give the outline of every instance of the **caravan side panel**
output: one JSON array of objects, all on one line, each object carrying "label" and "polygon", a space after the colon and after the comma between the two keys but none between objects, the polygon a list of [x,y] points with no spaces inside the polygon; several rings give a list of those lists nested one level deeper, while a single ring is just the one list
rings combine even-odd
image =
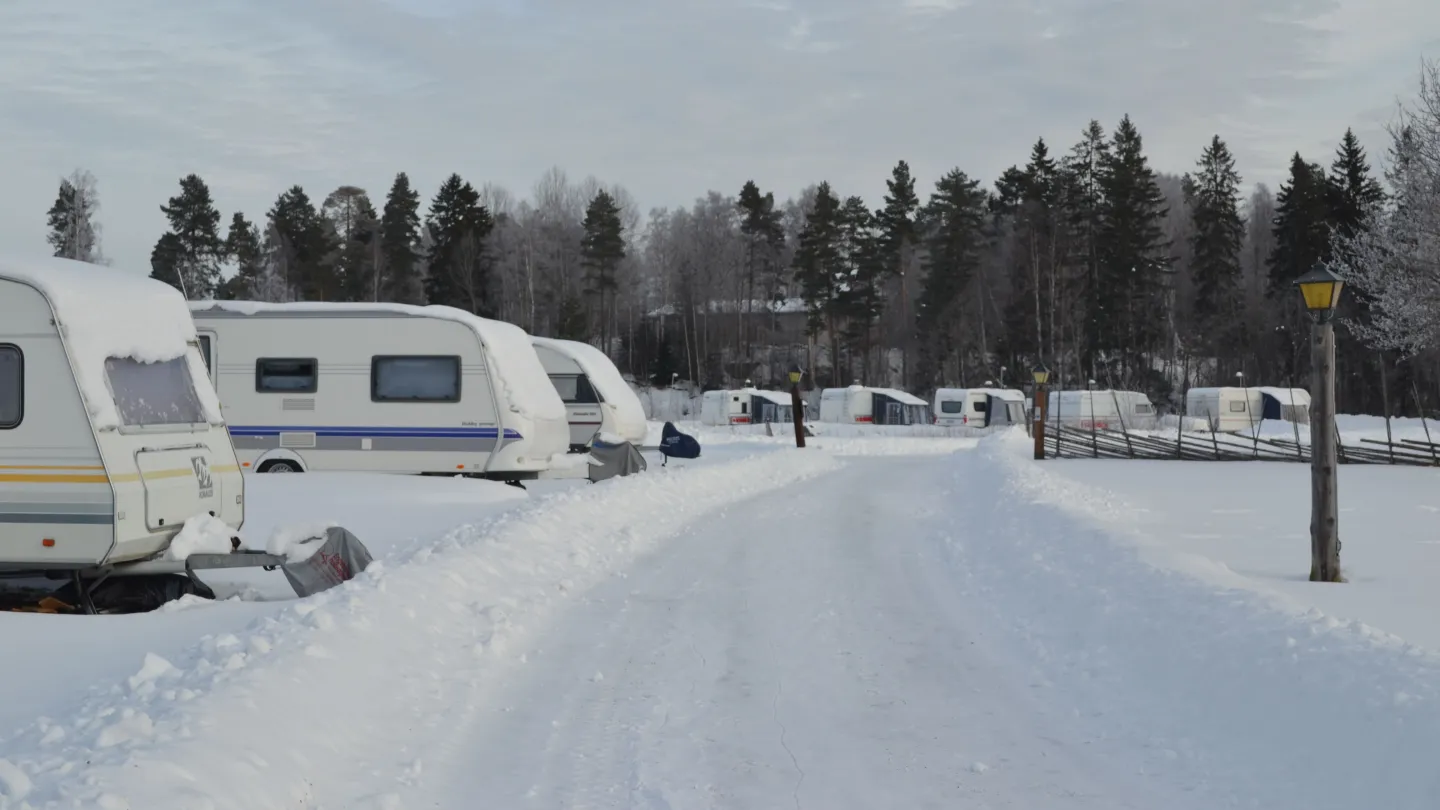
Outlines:
[{"label": "caravan side panel", "polygon": [[114,543],[115,499],[70,364],[52,317],[51,305],[31,286],[0,279],[0,559],[15,566],[58,567],[92,564],[106,557]]},{"label": "caravan side panel", "polygon": [[[498,421],[496,395],[478,336],[464,324],[450,320],[375,313],[268,312],[255,315],[201,311],[194,314],[202,330],[213,333],[217,390],[241,462],[247,471],[260,471],[263,461],[279,453],[291,454],[308,470],[368,471],[410,473],[481,473],[502,438],[514,439]],[[458,398],[454,389],[451,374],[458,376]]]}]

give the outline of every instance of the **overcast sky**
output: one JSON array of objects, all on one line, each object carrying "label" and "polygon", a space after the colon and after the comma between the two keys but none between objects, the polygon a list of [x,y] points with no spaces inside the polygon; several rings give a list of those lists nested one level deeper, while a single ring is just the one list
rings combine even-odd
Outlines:
[{"label": "overcast sky", "polygon": [[118,265],[148,270],[149,251],[165,226],[158,208],[191,171],[207,180],[226,219],[237,209],[258,220],[283,188],[300,182],[317,202],[339,184],[361,185],[380,201],[396,171],[408,171],[427,200],[450,171],[476,183],[494,181],[521,195],[552,165],[626,186],[644,208],[686,204],[712,187],[733,194],[751,177],[782,199],[823,178],[877,206],[894,161],[908,159],[925,195],[940,172],[956,166],[989,182],[1042,135],[1058,152],[1069,148],[1091,117],[1110,128],[1127,111],[1138,124],[1157,169],[1184,172],[1215,132],[1232,144],[1247,182],[1278,182],[1293,151],[1326,163],[1345,128],[1353,125],[1376,158],[1385,150],[1380,128],[1415,83],[1421,55],[1440,57],[1440,2],[1433,0],[323,0],[2,0],[0,6],[0,231],[5,251],[44,250],[44,217],[62,175],[83,166],[99,178],[104,249]]}]

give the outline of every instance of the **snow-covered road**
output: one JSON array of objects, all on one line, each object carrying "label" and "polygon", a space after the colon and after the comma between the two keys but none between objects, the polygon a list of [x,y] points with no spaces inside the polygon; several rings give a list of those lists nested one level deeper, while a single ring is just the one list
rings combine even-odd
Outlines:
[{"label": "snow-covered road", "polygon": [[[0,739],[0,810],[97,807],[103,810],[415,810],[632,808],[636,810],[870,810],[874,808],[1265,808],[1269,810],[1429,810],[1440,805],[1440,781],[1429,760],[1440,747],[1440,661],[1433,652],[1319,611],[1286,610],[1219,565],[1157,553],[1159,523],[1095,518],[1129,509],[1115,495],[1068,478],[1068,467],[1032,463],[1023,435],[916,456],[912,442],[826,439],[829,449],[791,450],[778,442],[736,443],[700,462],[503,503],[464,488],[419,501],[480,520],[425,541],[401,541],[399,513],[381,564],[345,586],[302,601],[202,604],[151,617],[62,618],[66,631],[123,635],[73,693],[25,686],[18,668],[8,691],[31,702],[3,708],[20,726]],[[8,625],[41,633],[55,617],[23,616]],[[45,649],[74,668],[84,660],[58,641]],[[161,632],[202,633],[196,641],[160,640]],[[1156,481],[1185,469],[1153,468]]]},{"label": "snow-covered road", "polygon": [[1173,801],[1156,802],[1126,763],[1107,762],[1088,747],[1073,718],[1042,703],[955,590],[925,526],[947,514],[934,485],[950,460],[871,459],[734,506],[701,522],[621,578],[606,583],[569,608],[527,658],[503,677],[470,730],[439,760],[429,757],[424,788],[406,797],[408,807],[459,807],[461,796],[485,796],[489,806],[513,808],[668,808],[1177,807]]}]

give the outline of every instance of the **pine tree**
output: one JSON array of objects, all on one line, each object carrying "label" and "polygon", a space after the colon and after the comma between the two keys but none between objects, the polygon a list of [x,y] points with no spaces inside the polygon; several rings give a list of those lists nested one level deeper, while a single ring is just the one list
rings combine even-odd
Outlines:
[{"label": "pine tree", "polygon": [[226,255],[236,266],[235,273],[221,284],[216,294],[217,298],[224,300],[248,300],[253,298],[265,268],[264,238],[262,232],[240,212],[236,212],[232,218],[225,244]]},{"label": "pine tree", "polygon": [[97,264],[105,263],[100,250],[99,225],[95,221],[99,206],[95,177],[90,172],[78,169],[68,177],[61,179],[56,201],[48,212],[47,221],[49,228],[47,239],[57,257]]},{"label": "pine tree", "polygon": [[381,236],[382,300],[404,303],[420,303],[424,297],[421,269],[423,251],[420,232],[420,196],[411,186],[408,176],[404,172],[397,174],[385,202],[381,223]]},{"label": "pine tree", "polygon": [[157,255],[165,257],[159,269],[164,274],[152,276],[178,287],[187,298],[198,300],[212,298],[221,280],[221,265],[225,257],[225,246],[220,234],[221,214],[215,206],[208,187],[200,177],[192,173],[180,180],[180,192],[160,208],[169,222],[169,234],[173,236],[163,247],[158,244],[152,255],[152,269]]},{"label": "pine tree", "polygon": [[[746,302],[744,311],[748,313],[758,285],[764,292],[764,299],[771,304],[776,303],[783,278],[782,254],[785,244],[783,214],[776,206],[773,193],[761,193],[754,181],[747,181],[742,188],[737,204],[741,217],[740,230],[745,242],[746,290],[744,296]],[[750,334],[746,331],[744,345],[748,357]]]},{"label": "pine tree", "polygon": [[1106,156],[1099,184],[1104,195],[1103,216],[1098,243],[1100,263],[1099,286],[1095,299],[1100,337],[1099,349],[1115,352],[1121,362],[1120,381],[1137,382],[1130,374],[1142,367],[1143,356],[1157,348],[1163,336],[1168,303],[1168,276],[1172,260],[1162,224],[1169,210],[1144,153],[1141,136],[1129,117],[1124,116],[1112,137],[1110,153]]},{"label": "pine tree", "polygon": [[828,182],[822,182],[817,188],[814,204],[806,217],[804,226],[799,235],[794,261],[794,274],[807,310],[807,330],[811,337],[818,337],[827,330],[832,340],[832,384],[839,385],[840,370],[834,347],[838,342],[838,323],[840,315],[838,303],[839,285],[843,279],[844,261],[841,244],[843,223],[841,213],[841,203]]},{"label": "pine tree", "polygon": [[560,339],[586,342],[592,337],[584,304],[578,296],[571,295],[565,297],[560,304],[556,327],[556,337]]},{"label": "pine tree", "polygon": [[491,259],[487,245],[494,225],[490,212],[482,205],[477,190],[457,174],[451,174],[442,185],[432,201],[426,225],[433,241],[428,254],[429,275],[426,280],[426,291],[428,303],[448,305],[480,315],[488,315],[492,312],[494,291],[490,287]]},{"label": "pine tree", "polygon": [[365,300],[380,301],[380,277],[377,271],[380,263],[379,219],[367,193],[362,189],[349,185],[339,187],[327,197],[321,208],[321,216],[327,222],[329,236],[334,252],[328,262],[334,275],[337,288],[337,300],[356,301]]},{"label": "pine tree", "polygon": [[583,236],[581,240],[581,264],[585,271],[587,292],[598,299],[597,324],[602,346],[608,351],[611,337],[609,325],[611,308],[618,288],[617,271],[626,256],[626,248],[619,206],[613,197],[603,189],[596,194],[587,207],[583,224]]},{"label": "pine tree", "polygon": [[[278,272],[283,287],[298,300],[319,301],[342,301],[342,291],[330,263],[334,247],[327,225],[302,187],[296,185],[280,195],[267,216],[273,232],[267,236],[270,272]],[[270,294],[279,294],[278,290],[272,289]]]},{"label": "pine tree", "polygon": [[1317,164],[1306,162],[1297,152],[1292,158],[1289,176],[1276,194],[1276,215],[1274,225],[1274,249],[1269,259],[1269,282],[1268,295],[1272,298],[1293,296],[1292,284],[1294,280],[1330,258],[1329,240],[1330,200],[1329,182],[1322,168]]},{"label": "pine tree", "polygon": [[1054,355],[1060,292],[1058,275],[1064,259],[1064,217],[1058,206],[1063,184],[1059,169],[1042,138],[1032,148],[1030,159],[1024,169],[1010,168],[996,183],[996,210],[1008,225],[1010,297],[1005,312],[1006,336],[1005,346],[1016,360]]},{"label": "pine tree", "polygon": [[151,253],[150,262],[152,270],[150,277],[165,282],[179,289],[184,289],[184,282],[182,277],[183,247],[179,236],[172,232],[167,232],[158,239]]},{"label": "pine tree", "polygon": [[986,241],[985,231],[989,198],[977,182],[958,169],[953,169],[939,180],[931,197],[918,216],[918,232],[924,247],[924,282],[918,298],[916,324],[922,339],[920,361],[917,365],[917,384],[924,389],[939,383],[944,364],[958,352],[965,295],[978,268]]},{"label": "pine tree", "polygon": [[843,338],[852,362],[858,352],[862,362],[862,379],[869,379],[869,356],[874,327],[883,309],[884,299],[881,282],[886,270],[876,218],[860,197],[852,196],[846,199],[840,210],[841,226],[842,279],[838,285],[837,305],[843,322]]},{"label": "pine tree", "polygon": [[1240,214],[1240,177],[1235,168],[1235,160],[1227,146],[1217,135],[1203,152],[1196,173],[1185,177],[1186,197],[1193,225],[1191,271],[1195,287],[1193,314],[1196,328],[1204,338],[1202,342],[1217,360],[1237,357],[1240,348],[1237,344],[1241,323],[1241,273],[1240,256],[1247,228]]}]

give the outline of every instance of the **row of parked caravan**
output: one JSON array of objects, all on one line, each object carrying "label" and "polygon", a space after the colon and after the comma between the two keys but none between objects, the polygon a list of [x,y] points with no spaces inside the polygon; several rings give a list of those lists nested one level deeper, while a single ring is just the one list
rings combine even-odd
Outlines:
[{"label": "row of parked caravan", "polygon": [[[819,391],[818,422],[827,423],[894,426],[934,424],[941,427],[982,429],[1025,424],[1032,416],[1030,399],[1020,390],[989,387],[971,388],[939,388],[930,403],[897,389],[853,385],[845,388],[830,388]],[[1185,413],[1194,429],[1234,432],[1250,429],[1266,419],[1307,423],[1309,398],[1303,389],[1255,387],[1251,388],[1197,388],[1187,391]],[[1088,429],[1150,430],[1158,427],[1161,421],[1154,405],[1143,392],[1116,390],[1061,390],[1048,393],[1047,422]],[[748,388],[710,391],[702,395],[701,422],[707,425],[737,425],[792,421],[791,394]]]},{"label": "row of parked caravan", "polygon": [[244,472],[267,473],[331,470],[462,475],[514,482],[550,477],[588,477],[586,450],[599,443],[634,453],[648,426],[639,400],[604,354],[584,344],[531,337],[520,328],[444,307],[355,304],[187,302],[173,288],[137,273],[56,259],[0,260],[0,574],[22,570],[107,577],[115,566],[142,562],[132,570],[171,570],[158,559],[184,524],[198,517],[214,518],[237,533],[244,519]]}]

